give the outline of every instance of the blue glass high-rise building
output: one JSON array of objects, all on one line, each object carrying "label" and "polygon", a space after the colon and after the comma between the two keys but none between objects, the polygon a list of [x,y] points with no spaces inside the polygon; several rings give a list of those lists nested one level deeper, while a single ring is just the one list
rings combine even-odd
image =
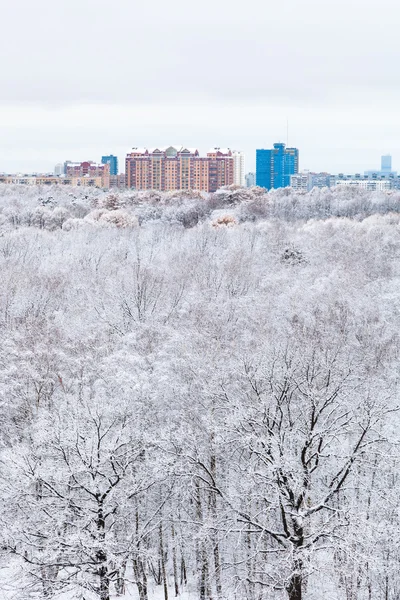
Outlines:
[{"label": "blue glass high-rise building", "polygon": [[110,175],[118,175],[118,160],[117,156],[111,155],[107,156],[102,156],[101,160],[102,164],[109,164],[110,166]]},{"label": "blue glass high-rise building", "polygon": [[297,173],[299,168],[299,152],[297,148],[286,148],[285,144],[281,143],[275,143],[273,149],[257,149],[256,154],[256,185],[268,189],[287,187],[290,186],[290,176]]},{"label": "blue glass high-rise building", "polygon": [[264,149],[256,149],[256,184],[257,186],[265,188],[269,190],[273,187],[272,182],[273,165],[272,154],[272,150]]}]

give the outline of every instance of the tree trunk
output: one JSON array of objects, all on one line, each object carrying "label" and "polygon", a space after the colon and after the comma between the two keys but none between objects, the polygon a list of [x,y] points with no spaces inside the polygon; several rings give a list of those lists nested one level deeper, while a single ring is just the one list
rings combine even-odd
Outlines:
[{"label": "tree trunk", "polygon": [[48,569],[45,568],[47,567],[42,566],[40,570],[41,572],[43,595],[44,598],[47,598],[51,596],[51,586],[49,582],[48,573]]},{"label": "tree trunk", "polygon": [[179,594],[179,586],[177,568],[176,544],[175,537],[175,531],[173,523],[171,527],[172,547],[172,557],[173,569],[174,585],[175,596],[176,598]]},{"label": "tree trunk", "polygon": [[99,548],[96,554],[96,559],[99,566],[97,572],[99,579],[100,600],[110,600],[109,585],[109,575],[107,561],[107,555],[103,547],[105,542],[105,522],[102,502],[98,501],[97,525]]},{"label": "tree trunk", "polygon": [[[219,542],[218,533],[215,527],[213,535],[213,544],[214,566],[216,586],[216,590],[217,598],[221,598],[222,593],[221,574],[220,559]],[[217,495],[213,490],[211,493],[211,509],[213,520],[216,527],[217,524]],[[215,482],[216,478],[216,458],[214,454],[212,454],[210,462],[210,470]]]},{"label": "tree trunk", "polygon": [[[100,581],[100,600],[110,600],[109,585],[109,579],[107,565],[103,563],[98,570]],[[102,552],[102,554],[105,559],[105,554]]]},{"label": "tree trunk", "polygon": [[117,595],[120,596],[125,594],[125,577],[126,565],[126,561],[124,561],[119,570],[117,576],[115,584]]},{"label": "tree trunk", "polygon": [[295,569],[291,577],[287,588],[289,600],[302,600],[302,593],[303,579],[301,571],[301,564],[299,560],[295,566]]},{"label": "tree trunk", "polygon": [[164,549],[163,538],[163,534],[162,523],[160,523],[159,528],[160,553],[161,569],[163,585],[164,593],[164,600],[168,600],[168,588],[166,574],[165,560],[166,560]]},{"label": "tree trunk", "polygon": [[[133,555],[132,562],[133,570],[135,578],[139,596],[139,600],[148,600],[147,585],[147,577],[145,567],[140,557],[140,545],[138,541],[136,548],[137,552]],[[136,503],[135,520],[135,532],[138,540],[139,538],[139,513],[138,508]]]},{"label": "tree trunk", "polygon": [[180,571],[181,575],[180,579],[181,583],[182,586],[187,584],[187,573],[185,561],[183,556],[182,555],[181,560]]},{"label": "tree trunk", "polygon": [[[209,567],[207,554],[206,543],[202,538],[200,541],[196,540],[196,557],[197,569],[199,576],[199,596],[200,600],[204,600],[211,599],[211,594],[209,580]],[[196,480],[196,515],[199,523],[203,523],[203,512],[199,482]]]},{"label": "tree trunk", "polygon": [[132,562],[134,575],[139,595],[139,600],[147,600],[148,596],[147,595],[147,577],[143,566],[138,558],[133,558]]},{"label": "tree trunk", "polygon": [[256,587],[254,582],[253,571],[254,563],[255,559],[252,556],[252,545],[251,536],[248,532],[246,536],[247,556],[247,562],[246,560],[247,565],[248,589],[248,597],[251,599],[256,599]]},{"label": "tree trunk", "polygon": [[200,600],[207,600],[209,597],[211,600],[209,581],[209,570],[208,565],[207,554],[204,547],[203,547],[200,553]]},{"label": "tree trunk", "polygon": [[147,585],[147,577],[144,565],[145,564],[141,563],[142,577],[143,596],[143,600],[148,600]]}]

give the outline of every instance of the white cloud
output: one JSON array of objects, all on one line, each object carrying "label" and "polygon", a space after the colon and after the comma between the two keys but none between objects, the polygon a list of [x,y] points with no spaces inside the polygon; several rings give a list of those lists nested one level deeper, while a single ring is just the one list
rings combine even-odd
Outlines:
[{"label": "white cloud", "polygon": [[64,158],[98,157],[104,152],[118,152],[122,158],[128,146],[180,142],[206,148],[213,144],[240,147],[248,153],[248,166],[253,169],[255,149],[286,137],[286,117],[290,122],[290,141],[301,149],[301,165],[316,169],[360,169],[378,164],[380,152],[392,152],[395,160],[400,130],[395,121],[400,92],[395,73],[400,53],[397,42],[397,4],[392,0],[385,3],[385,12],[371,0],[326,0],[285,0],[273,3],[260,0],[203,0],[197,4],[185,1],[136,3],[130,1],[71,0],[67,3],[18,0],[7,6],[0,44],[1,55],[8,57],[2,62],[0,110],[0,171],[35,162],[38,169]]}]

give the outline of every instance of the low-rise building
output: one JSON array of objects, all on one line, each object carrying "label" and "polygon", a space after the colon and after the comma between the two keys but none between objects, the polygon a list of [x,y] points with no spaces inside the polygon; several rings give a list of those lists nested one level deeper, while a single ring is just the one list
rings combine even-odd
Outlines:
[{"label": "low-rise building", "polygon": [[328,173],[315,173],[307,171],[303,171],[303,172],[295,174],[291,176],[291,187],[299,192],[306,192],[310,191],[315,187],[321,188],[326,187],[331,187],[333,180],[333,176]]},{"label": "low-rise building", "polygon": [[374,173],[371,175],[362,175],[358,173],[354,174],[347,174],[340,173],[336,175],[332,175],[328,173],[313,173],[306,171],[302,172],[291,176],[291,187],[298,192],[308,192],[317,186],[318,188],[339,186],[346,187],[354,187],[371,191],[380,190],[400,189],[400,177],[396,176],[392,173],[388,175],[381,175]]},{"label": "low-rise building", "polygon": [[371,191],[381,190],[380,191],[393,189],[395,187],[393,180],[382,177],[377,177],[377,178],[365,176],[361,177],[351,176],[342,176],[334,179],[333,186],[346,187],[354,187]]},{"label": "low-rise building", "polygon": [[310,183],[310,172],[302,172],[297,174],[291,175],[290,180],[290,187],[294,189],[297,192],[303,192],[305,193],[311,190]]},{"label": "low-rise building", "polygon": [[39,175],[36,174],[32,175],[18,175],[13,174],[9,175],[0,175],[0,183],[20,185],[68,185],[80,187],[91,187],[104,188],[104,179],[100,176],[94,177],[87,175],[81,177],[69,176]]}]

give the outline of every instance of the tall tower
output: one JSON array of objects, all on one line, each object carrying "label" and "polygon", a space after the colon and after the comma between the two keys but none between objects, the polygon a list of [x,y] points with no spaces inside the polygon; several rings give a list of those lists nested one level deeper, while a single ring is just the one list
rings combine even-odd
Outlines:
[{"label": "tall tower", "polygon": [[298,173],[299,167],[299,152],[297,148],[286,148],[285,143],[275,143],[273,149],[258,149],[256,152],[256,181],[258,186],[268,189],[275,189],[290,186],[290,176]]},{"label": "tall tower", "polygon": [[244,187],[246,183],[245,178],[245,156],[243,152],[234,150],[233,149],[232,154],[234,161],[234,184]]},{"label": "tall tower", "polygon": [[392,168],[392,159],[391,155],[385,155],[381,156],[381,171],[384,172],[391,172]]},{"label": "tall tower", "polygon": [[54,175],[56,176],[60,176],[64,174],[64,165],[63,163],[59,163],[55,165],[54,171]]},{"label": "tall tower", "polygon": [[268,190],[272,188],[273,186],[272,176],[273,172],[273,165],[272,150],[266,149],[256,149],[256,185],[264,188]]}]

